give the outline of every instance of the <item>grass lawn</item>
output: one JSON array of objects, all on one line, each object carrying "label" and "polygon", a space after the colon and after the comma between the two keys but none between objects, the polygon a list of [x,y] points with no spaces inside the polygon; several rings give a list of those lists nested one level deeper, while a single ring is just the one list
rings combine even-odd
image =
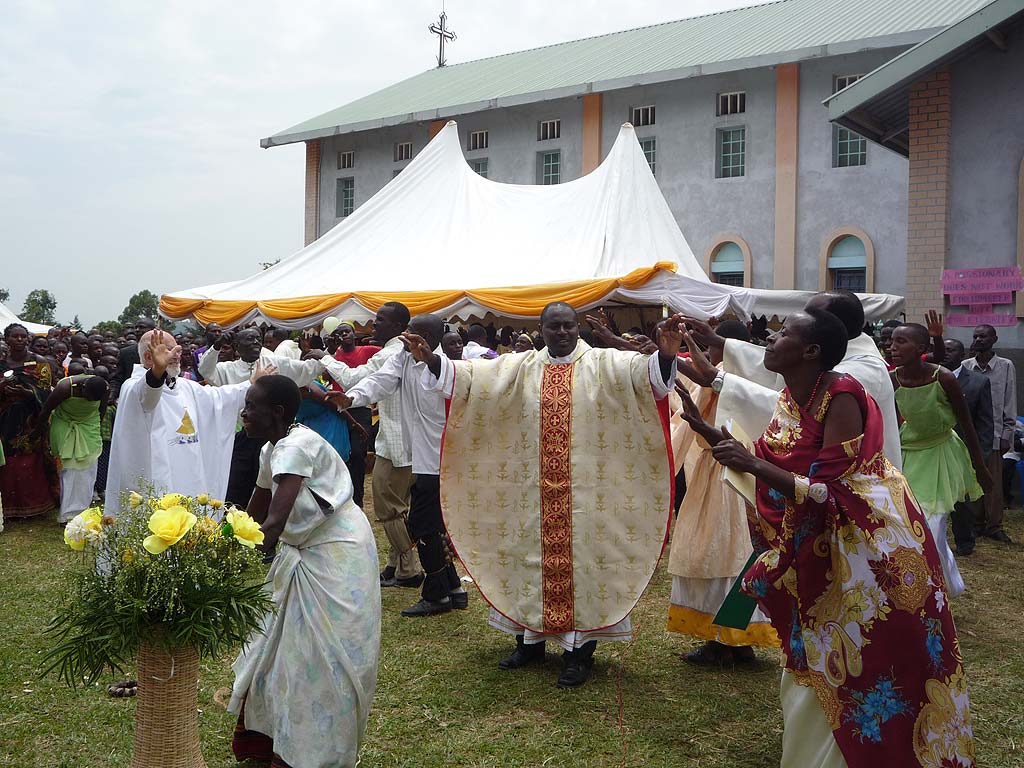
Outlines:
[{"label": "grass lawn", "polygon": [[[367,767],[496,766],[657,766],[716,768],[758,768],[778,765],[781,743],[777,653],[759,652],[759,665],[741,670],[695,669],[677,657],[697,643],[664,631],[671,582],[663,562],[633,616],[637,636],[632,644],[606,643],[598,648],[595,672],[587,686],[573,692],[554,688],[560,665],[551,653],[546,667],[502,673],[495,662],[510,650],[512,638],[487,628],[485,602],[472,590],[470,609],[428,619],[402,619],[398,612],[418,597],[413,590],[385,589],[382,652],[378,687],[361,764]],[[58,594],[61,571],[74,561],[55,521],[8,522],[0,540],[0,766],[46,768],[111,768],[130,765],[134,701],[108,698],[100,686],[71,691],[53,678],[38,678],[39,663],[48,643],[42,632]],[[1024,766],[1024,578],[1021,574],[1022,546],[1001,545],[985,539],[961,565],[969,591],[952,604],[968,669],[979,767]],[[202,663],[199,725],[209,768],[236,766],[229,747],[234,718],[222,706],[230,682],[234,654]],[[1010,513],[1008,531],[1018,541],[1024,541],[1024,514]],[[375,523],[379,542],[387,542]]]}]

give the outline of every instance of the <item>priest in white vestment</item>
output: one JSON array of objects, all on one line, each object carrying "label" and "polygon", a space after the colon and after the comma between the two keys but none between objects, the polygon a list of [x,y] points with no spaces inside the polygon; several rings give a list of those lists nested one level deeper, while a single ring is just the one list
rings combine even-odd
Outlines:
[{"label": "priest in white vestment", "polygon": [[[784,384],[781,377],[764,367],[764,347],[732,339],[726,340],[716,336],[700,321],[691,324],[695,338],[704,345],[724,345],[723,372],[683,370],[685,374],[704,386],[711,386],[718,394],[717,425],[725,424],[731,418],[754,440],[761,435],[771,419]],[[888,369],[872,338],[863,332],[864,320],[863,306],[855,294],[847,291],[835,290],[814,295],[807,303],[806,308],[829,311],[840,319],[846,328],[849,340],[846,355],[833,370],[849,375],[859,382],[878,405],[882,415],[884,432],[883,449],[886,457],[898,470],[902,468],[902,456],[896,412],[894,391]]]},{"label": "priest in white vestment", "polygon": [[673,381],[681,337],[679,316],[670,319],[658,338],[659,353],[651,356],[590,347],[580,339],[576,312],[568,304],[557,302],[546,306],[540,318],[546,349],[489,360],[454,361],[434,353],[417,337],[407,338],[412,354],[429,365],[422,385],[442,392],[451,400],[442,453],[440,486],[445,525],[457,553],[491,607],[491,625],[516,636],[517,650],[498,665],[509,670],[544,661],[544,640],[551,640],[565,649],[559,687],[575,687],[587,681],[597,639],[630,640],[630,613],[649,582],[663,548],[670,524],[673,477],[667,442],[667,397]]},{"label": "priest in white vestment", "polygon": [[225,387],[204,387],[180,376],[179,358],[181,350],[167,332],[154,330],[144,334],[138,343],[141,364],[135,365],[131,378],[122,384],[112,439],[106,490],[106,513],[116,517],[121,511],[121,494],[127,490],[147,491],[151,485],[155,493],[174,492],[188,495],[207,494],[220,500],[226,492],[235,425],[249,381]]}]

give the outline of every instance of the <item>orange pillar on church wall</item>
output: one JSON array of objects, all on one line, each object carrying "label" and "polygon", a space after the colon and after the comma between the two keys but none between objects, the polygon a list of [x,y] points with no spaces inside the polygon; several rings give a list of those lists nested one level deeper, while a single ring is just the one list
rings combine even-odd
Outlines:
[{"label": "orange pillar on church wall", "polygon": [[602,127],[602,93],[583,95],[582,144],[582,173],[586,174],[595,169],[601,161]]}]

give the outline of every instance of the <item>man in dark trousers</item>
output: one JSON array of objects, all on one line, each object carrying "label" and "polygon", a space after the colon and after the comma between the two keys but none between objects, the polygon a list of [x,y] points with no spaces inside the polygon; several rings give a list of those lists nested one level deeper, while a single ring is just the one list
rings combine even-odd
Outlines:
[{"label": "man in dark trousers", "polygon": [[[954,372],[964,396],[987,462],[993,446],[993,413],[990,380],[985,376],[962,366],[965,355],[965,347],[960,341],[948,338],[945,342],[945,358],[943,366]],[[962,556],[970,555],[975,547],[975,537],[974,522],[976,517],[981,516],[979,509],[982,501],[970,502],[963,501],[955,505],[951,516],[953,532],[958,554]],[[963,438],[961,428],[957,424],[956,431]]]},{"label": "man in dark trousers", "polygon": [[[132,377],[134,366],[141,363],[137,343],[131,343],[120,350],[118,358],[118,366],[112,377],[111,384],[115,397],[119,394],[122,384]],[[134,324],[134,330],[137,338],[141,339],[144,334],[155,329],[156,323],[154,319],[140,316]]]}]

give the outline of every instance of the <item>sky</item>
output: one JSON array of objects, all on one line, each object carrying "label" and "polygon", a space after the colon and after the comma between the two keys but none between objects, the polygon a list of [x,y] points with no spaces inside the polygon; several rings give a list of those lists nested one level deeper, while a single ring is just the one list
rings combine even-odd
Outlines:
[{"label": "sky", "polygon": [[[434,66],[438,40],[426,30],[442,9],[441,0],[270,0],[139,3],[110,0],[5,0],[0,35],[0,236],[0,287],[11,291],[8,307],[19,314],[28,291],[44,287],[57,297],[57,320],[67,323],[76,313],[85,326],[118,316],[133,293],[146,288],[158,293],[241,278],[303,246],[304,145],[260,149],[259,139]],[[751,0],[575,0],[569,4],[539,0],[445,0],[448,24],[458,37],[446,50],[452,63],[752,4]]]}]

